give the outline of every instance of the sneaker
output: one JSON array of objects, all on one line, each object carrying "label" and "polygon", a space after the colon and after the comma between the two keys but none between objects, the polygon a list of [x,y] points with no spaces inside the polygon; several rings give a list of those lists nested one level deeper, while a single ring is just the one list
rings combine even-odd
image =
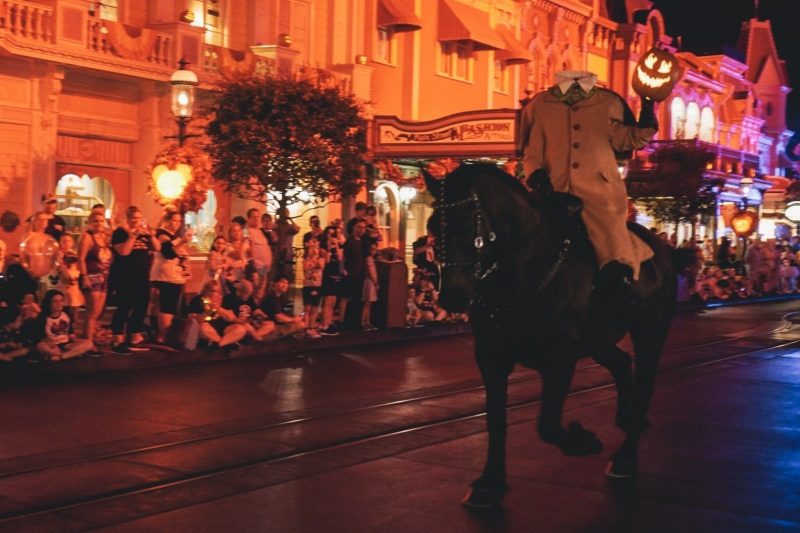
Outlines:
[{"label": "sneaker", "polygon": [[332,325],[327,328],[323,329],[322,328],[319,332],[320,335],[327,336],[335,336],[340,334],[339,330],[334,326]]},{"label": "sneaker", "polygon": [[116,355],[132,355],[134,352],[130,350],[130,349],[126,343],[122,343],[117,345],[112,346],[111,352]]},{"label": "sneaker", "polygon": [[317,339],[321,338],[321,334],[315,330],[313,329],[308,329],[305,334],[307,338]]},{"label": "sneaker", "polygon": [[144,346],[144,343],[129,343],[128,346],[129,350],[133,351],[134,352],[141,352],[148,351],[151,349],[148,347]]}]

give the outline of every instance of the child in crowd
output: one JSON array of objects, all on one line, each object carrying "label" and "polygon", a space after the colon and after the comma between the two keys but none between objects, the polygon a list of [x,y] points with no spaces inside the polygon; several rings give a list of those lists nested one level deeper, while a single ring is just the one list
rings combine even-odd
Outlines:
[{"label": "child in crowd", "polygon": [[28,320],[32,320],[38,317],[41,312],[41,308],[37,302],[36,297],[34,293],[26,293],[23,297],[20,307],[20,319],[23,323]]},{"label": "child in crowd", "polygon": [[407,292],[406,317],[406,327],[414,327],[421,326],[422,317],[422,313],[416,303],[416,289],[413,285],[409,285]]},{"label": "child in crowd", "polygon": [[323,256],[325,252],[320,250],[319,241],[317,238],[312,236],[306,241],[306,256],[303,262],[304,273],[303,290],[303,299],[305,319],[306,335],[309,338],[321,338],[320,333],[316,331],[316,321],[319,313],[322,294],[323,272],[326,262]]},{"label": "child in crowd", "polygon": [[66,301],[64,294],[60,291],[52,289],[45,294],[42,306],[43,310],[36,320],[34,330],[36,343],[36,350],[43,356],[51,360],[63,360],[84,355],[92,349],[93,343],[86,339],[78,339],[74,333],[72,320],[64,310]]},{"label": "child in crowd", "polygon": [[423,322],[441,322],[447,317],[447,312],[438,306],[438,294],[435,290],[432,281],[423,278],[420,282],[421,289],[416,298],[416,304],[422,312],[422,316]]},{"label": "child in crowd", "polygon": [[288,277],[280,276],[274,282],[272,287],[267,293],[263,299],[259,308],[266,316],[270,320],[275,323],[278,329],[278,336],[283,337],[289,335],[301,333],[305,328],[305,318],[300,316],[296,317],[289,314],[284,307],[284,299],[289,287]]},{"label": "child in crowd", "polygon": [[224,278],[229,262],[228,254],[229,248],[227,241],[223,236],[217,236],[214,241],[208,255],[207,270],[208,278],[214,281],[219,281]]},{"label": "child in crowd", "polygon": [[4,287],[0,287],[0,361],[11,362],[14,358],[26,355],[29,349],[23,345],[20,330],[21,321],[19,318],[20,311],[19,306],[15,301],[11,292]]},{"label": "child in crowd", "polygon": [[80,271],[78,264],[78,257],[74,247],[74,240],[72,236],[66,233],[61,236],[59,242],[60,250],[59,254],[58,281],[54,288],[62,292],[65,298],[65,312],[74,320],[77,315],[77,310],[86,303],[79,285]]},{"label": "child in crowd", "polygon": [[365,258],[365,275],[362,292],[362,302],[361,325],[362,329],[366,331],[371,331],[377,329],[371,322],[371,311],[372,303],[378,300],[378,288],[379,290],[377,271],[375,263],[375,258],[377,254],[377,244],[373,242],[369,246],[367,254]]}]

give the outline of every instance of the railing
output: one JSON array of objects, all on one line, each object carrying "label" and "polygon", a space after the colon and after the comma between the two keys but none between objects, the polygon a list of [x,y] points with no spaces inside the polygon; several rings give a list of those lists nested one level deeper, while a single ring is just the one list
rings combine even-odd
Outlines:
[{"label": "railing", "polygon": [[[87,49],[94,52],[109,54],[128,59],[139,60],[158,65],[171,66],[173,62],[171,50],[172,38],[170,34],[142,28],[142,35],[137,38],[131,38],[130,43],[138,44],[139,50],[135,50],[133,54],[116,49],[111,38],[109,28],[112,23],[96,17],[88,17]],[[153,44],[148,44],[148,38],[145,32],[149,32]]]},{"label": "railing", "polygon": [[42,5],[16,0],[1,0],[0,5],[0,30],[5,30],[15,36],[49,43],[53,43],[53,9]]}]

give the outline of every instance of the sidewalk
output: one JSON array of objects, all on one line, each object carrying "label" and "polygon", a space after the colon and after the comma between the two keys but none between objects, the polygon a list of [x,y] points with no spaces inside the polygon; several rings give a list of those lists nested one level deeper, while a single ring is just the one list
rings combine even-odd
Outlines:
[{"label": "sidewalk", "polygon": [[[345,331],[341,335],[314,339],[288,337],[268,342],[248,344],[235,351],[198,349],[191,351],[153,349],[127,356],[109,354],[99,358],[85,357],[65,361],[29,363],[23,359],[0,366],[4,372],[19,372],[27,374],[53,374],[60,375],[87,374],[159,367],[253,357],[292,354],[302,355],[325,350],[343,349],[354,346],[375,345],[414,339],[430,338],[467,333],[471,331],[469,324],[427,326],[416,328],[397,328],[367,332],[355,331]],[[800,294],[788,294],[761,297],[745,300],[714,302],[687,301],[678,303],[677,312],[693,312],[721,307],[800,300]]]}]

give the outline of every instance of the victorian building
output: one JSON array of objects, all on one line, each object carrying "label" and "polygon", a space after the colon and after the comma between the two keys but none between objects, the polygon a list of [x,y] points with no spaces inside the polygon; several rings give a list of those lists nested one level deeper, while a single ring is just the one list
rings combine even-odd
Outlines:
[{"label": "victorian building", "polygon": [[[145,170],[177,130],[170,108],[169,78],[183,57],[199,78],[198,100],[201,104],[213,84],[224,77],[259,72],[308,72],[328,77],[363,101],[370,127],[370,157],[377,162],[388,162],[400,169],[400,179],[391,179],[375,165],[364,197],[378,205],[387,245],[403,247],[423,231],[428,208],[424,195],[400,194],[405,179],[411,185],[419,161],[440,157],[505,159],[515,155],[515,114],[523,100],[548,87],[558,69],[595,71],[601,84],[620,93],[636,111],[639,100],[629,87],[636,60],[655,43],[674,50],[676,43],[665,33],[663,16],[644,0],[7,0],[0,2],[0,211],[14,211],[24,218],[38,208],[42,193],[57,192],[60,211],[77,230],[92,203],[104,203],[113,214],[135,203],[153,220],[160,212],[147,191]],[[746,21],[737,51],[710,57],[677,52],[686,71],[673,97],[659,106],[660,140],[691,139],[707,144],[718,156],[708,175],[725,175],[723,202],[736,200],[742,178],[753,178],[753,191],[764,192],[789,163],[780,155],[790,133],[784,125],[785,99],[789,90],[785,70],[773,43],[768,21]],[[202,213],[192,214],[192,224],[209,231],[250,206],[226,194],[218,186]],[[320,212],[324,223],[348,214],[348,206],[333,205]],[[24,228],[1,235],[13,251]],[[751,202],[761,204],[760,192]]]}]

